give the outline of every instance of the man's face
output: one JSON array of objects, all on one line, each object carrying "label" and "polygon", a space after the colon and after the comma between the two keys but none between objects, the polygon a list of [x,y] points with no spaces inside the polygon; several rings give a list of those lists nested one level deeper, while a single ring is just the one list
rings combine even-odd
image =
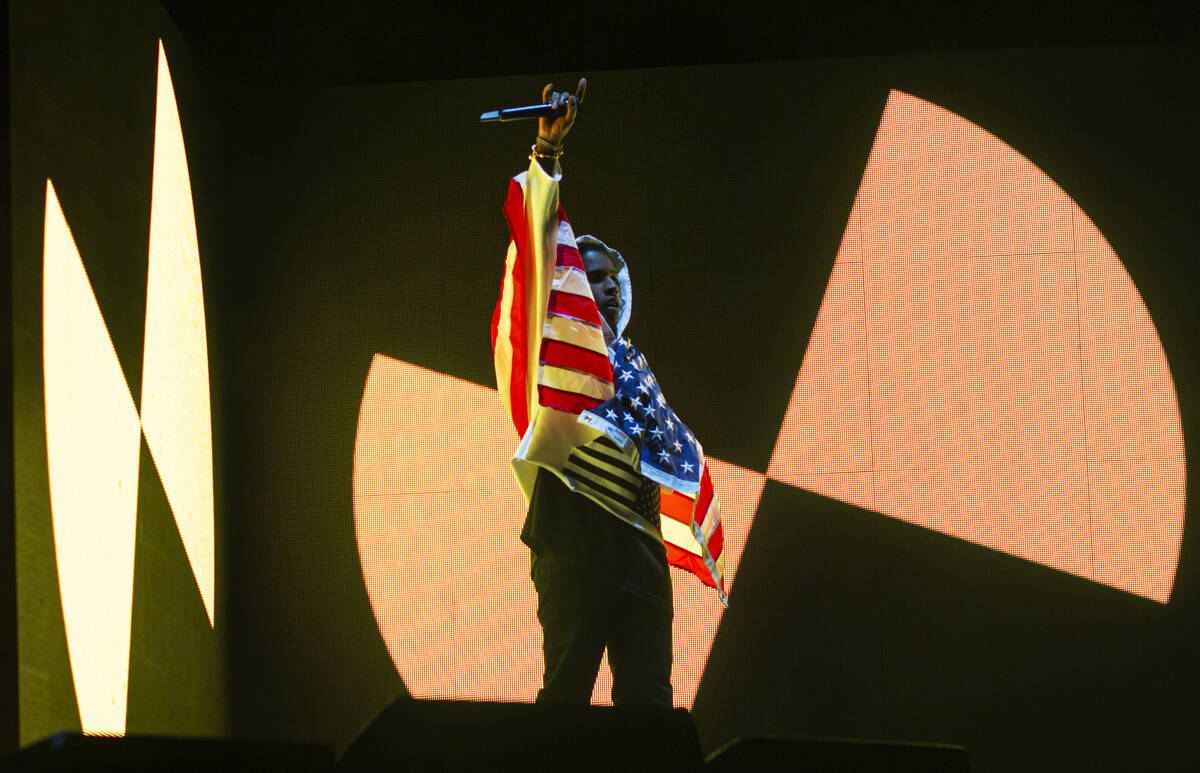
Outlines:
[{"label": "man's face", "polygon": [[581,255],[595,301],[601,314],[615,333],[620,307],[620,292],[617,280],[618,272],[617,264],[607,252],[598,249],[584,248]]}]

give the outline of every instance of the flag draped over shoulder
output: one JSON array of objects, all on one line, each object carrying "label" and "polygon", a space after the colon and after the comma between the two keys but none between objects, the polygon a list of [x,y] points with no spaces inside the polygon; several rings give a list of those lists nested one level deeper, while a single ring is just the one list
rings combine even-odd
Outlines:
[{"label": "flag draped over shoulder", "polygon": [[[511,180],[504,210],[511,236],[500,293],[490,328],[499,393],[521,439],[513,459],[514,472],[528,502],[539,467],[559,475],[573,491],[588,497],[635,528],[665,542],[669,562],[695,574],[727,603],[723,582],[723,538],[719,509],[700,443],[671,409],[644,358],[623,334],[631,302],[627,266],[619,258],[622,310],[616,338],[609,345],[573,233],[558,200],[559,174],[549,175],[534,161],[529,170]],[[638,506],[644,478],[660,485],[659,514],[653,518]]]}]

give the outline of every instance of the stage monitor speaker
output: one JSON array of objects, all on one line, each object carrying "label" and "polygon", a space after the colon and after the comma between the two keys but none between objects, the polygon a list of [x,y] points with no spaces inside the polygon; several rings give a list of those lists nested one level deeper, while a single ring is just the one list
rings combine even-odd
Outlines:
[{"label": "stage monitor speaker", "polygon": [[329,744],[235,741],[226,739],[134,736],[125,737],[87,736],[66,732],[57,734],[17,752],[0,769],[23,773],[161,773],[180,771],[192,773],[331,773],[333,760],[332,748]]},{"label": "stage monitor speaker", "polygon": [[968,758],[964,747],[942,744],[836,739],[813,739],[778,737],[736,738],[710,755],[705,766],[706,773],[774,773],[783,771],[802,773],[808,771],[826,773],[970,773]]},{"label": "stage monitor speaker", "polygon": [[605,771],[652,770],[656,773],[703,771],[703,758],[695,727],[686,709],[627,707],[603,707],[460,701],[424,701],[401,697],[371,721],[338,761],[337,773],[362,773],[368,771],[440,771],[445,772],[495,770],[550,771]]}]

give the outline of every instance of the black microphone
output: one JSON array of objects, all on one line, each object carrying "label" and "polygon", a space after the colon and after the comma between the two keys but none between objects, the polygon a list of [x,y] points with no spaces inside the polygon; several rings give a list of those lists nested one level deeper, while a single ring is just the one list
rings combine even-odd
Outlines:
[{"label": "black microphone", "polygon": [[480,122],[502,122],[532,119],[544,117],[549,118],[566,114],[567,103],[564,99],[557,110],[549,104],[540,104],[488,111],[480,114]]}]

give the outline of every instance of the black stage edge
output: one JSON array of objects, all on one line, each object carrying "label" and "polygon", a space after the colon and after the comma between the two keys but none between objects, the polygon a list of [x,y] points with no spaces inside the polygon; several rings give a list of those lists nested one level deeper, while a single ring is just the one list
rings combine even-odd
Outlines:
[{"label": "black stage edge", "polygon": [[426,701],[400,698],[375,717],[335,764],[330,744],[247,741],[210,738],[150,736],[108,737],[61,732],[6,758],[0,756],[0,769],[17,773],[148,773],[152,771],[341,773],[421,771],[627,771],[730,773],[787,771],[839,773],[970,773],[966,750],[952,745],[841,739],[807,739],[776,736],[735,739],[703,760],[695,727],[686,709],[587,707],[468,701]]},{"label": "black stage edge", "polygon": [[12,757],[10,765],[3,768],[18,773],[83,773],[148,773],[152,771],[187,771],[221,773],[262,772],[326,773],[332,768],[333,748],[327,744],[236,741],[222,739],[138,736],[120,737],[86,736],[75,733],[60,733],[27,748]]},{"label": "black stage edge", "polygon": [[605,771],[652,770],[656,773],[702,770],[703,760],[698,735],[686,709],[557,706],[542,704],[460,701],[429,701],[400,698],[378,714],[347,749],[337,764],[337,773],[358,773],[368,771],[446,771],[514,770],[531,771]]},{"label": "black stage edge", "polygon": [[696,729],[687,709],[587,707],[468,701],[428,701],[400,698],[376,716],[349,747],[337,764],[337,773],[512,770],[533,771],[704,771],[708,773],[799,771],[854,773],[969,773],[966,749],[953,745],[864,740],[773,737],[738,738],[703,760]]},{"label": "black stage edge", "polygon": [[707,773],[773,773],[777,771],[819,771],[825,773],[969,773],[970,769],[967,753],[963,747],[954,745],[845,739],[813,739],[778,737],[737,738],[709,755],[705,769]]}]

